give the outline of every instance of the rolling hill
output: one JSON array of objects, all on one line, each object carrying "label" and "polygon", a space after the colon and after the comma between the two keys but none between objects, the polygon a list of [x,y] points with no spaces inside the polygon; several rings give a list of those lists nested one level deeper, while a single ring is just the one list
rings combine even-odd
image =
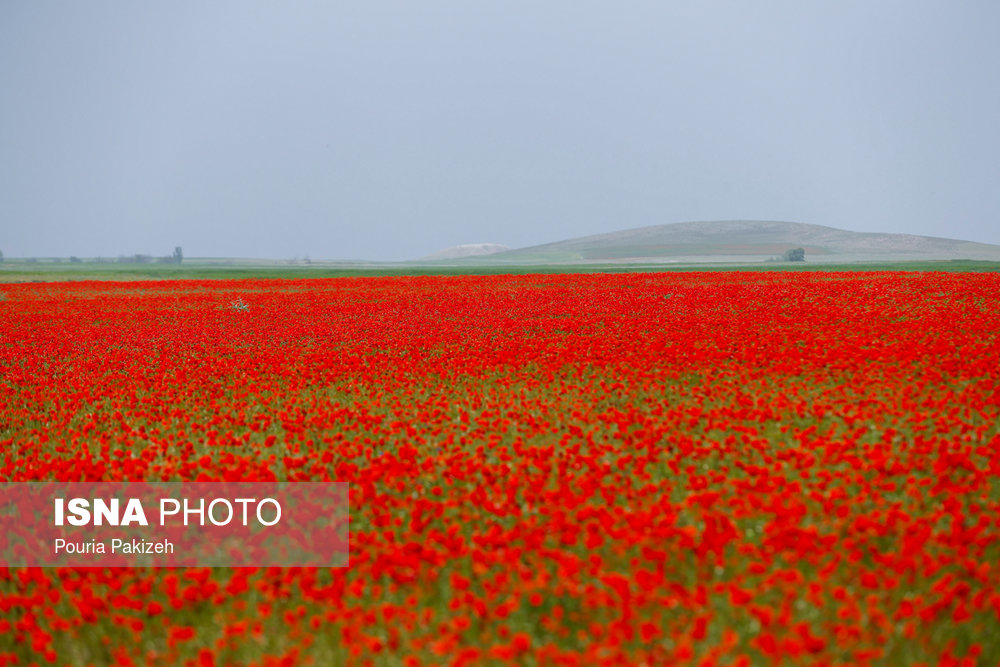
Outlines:
[{"label": "rolling hill", "polygon": [[825,226],[792,222],[731,220],[727,221],[686,222],[642,227],[572,239],[495,253],[462,261],[520,264],[551,263],[594,263],[729,262],[744,263],[769,260],[793,248],[804,248],[807,262],[836,263],[874,261],[957,259],[1000,260],[1000,246],[953,239],[892,233],[855,232]]}]

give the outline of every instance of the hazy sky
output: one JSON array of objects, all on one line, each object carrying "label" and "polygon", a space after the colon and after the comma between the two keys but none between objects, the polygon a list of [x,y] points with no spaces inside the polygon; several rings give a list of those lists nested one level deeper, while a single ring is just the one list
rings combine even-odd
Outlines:
[{"label": "hazy sky", "polygon": [[758,219],[801,221],[863,231],[907,232],[1000,243],[1000,2],[891,1],[613,2],[564,1],[168,2],[44,2],[10,0],[0,3],[0,249],[8,256],[168,254],[179,244],[188,256],[409,259],[460,243],[491,241],[517,247],[638,226],[695,220]]}]

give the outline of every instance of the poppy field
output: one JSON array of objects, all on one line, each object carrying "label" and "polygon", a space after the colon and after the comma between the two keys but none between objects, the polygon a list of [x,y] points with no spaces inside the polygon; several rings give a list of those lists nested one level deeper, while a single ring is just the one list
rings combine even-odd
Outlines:
[{"label": "poppy field", "polygon": [[663,665],[667,664],[1000,665],[1000,273],[701,273],[353,278],[277,280],[37,283],[0,286],[0,481],[322,481],[350,483],[350,565],[342,568],[0,568],[0,665]]}]

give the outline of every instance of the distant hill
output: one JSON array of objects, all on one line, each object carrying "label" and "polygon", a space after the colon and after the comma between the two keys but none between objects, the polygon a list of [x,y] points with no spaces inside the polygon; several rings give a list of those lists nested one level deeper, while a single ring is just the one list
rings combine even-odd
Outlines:
[{"label": "distant hill", "polygon": [[825,226],[792,222],[731,220],[727,221],[687,222],[643,227],[561,241],[489,254],[488,263],[669,262],[753,262],[781,256],[788,249],[804,247],[806,262],[849,262],[891,260],[967,259],[1000,260],[1000,246],[952,239],[903,234],[855,232]]},{"label": "distant hill", "polygon": [[466,244],[454,246],[444,249],[421,258],[420,261],[432,261],[491,255],[502,252],[512,250],[509,246],[493,243],[477,243],[473,244]]}]

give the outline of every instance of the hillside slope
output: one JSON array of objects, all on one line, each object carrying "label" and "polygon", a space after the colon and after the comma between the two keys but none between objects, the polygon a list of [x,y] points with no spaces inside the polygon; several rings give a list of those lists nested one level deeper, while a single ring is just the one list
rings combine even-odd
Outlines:
[{"label": "hillside slope", "polygon": [[1000,260],[1000,246],[952,239],[903,234],[854,232],[818,225],[791,222],[734,220],[678,223],[636,228],[533,246],[494,254],[488,258],[492,261],[516,263],[553,262],[716,261],[762,261],[779,255],[791,248],[805,248],[807,261],[843,262],[847,261],[921,259],[979,259]]}]

